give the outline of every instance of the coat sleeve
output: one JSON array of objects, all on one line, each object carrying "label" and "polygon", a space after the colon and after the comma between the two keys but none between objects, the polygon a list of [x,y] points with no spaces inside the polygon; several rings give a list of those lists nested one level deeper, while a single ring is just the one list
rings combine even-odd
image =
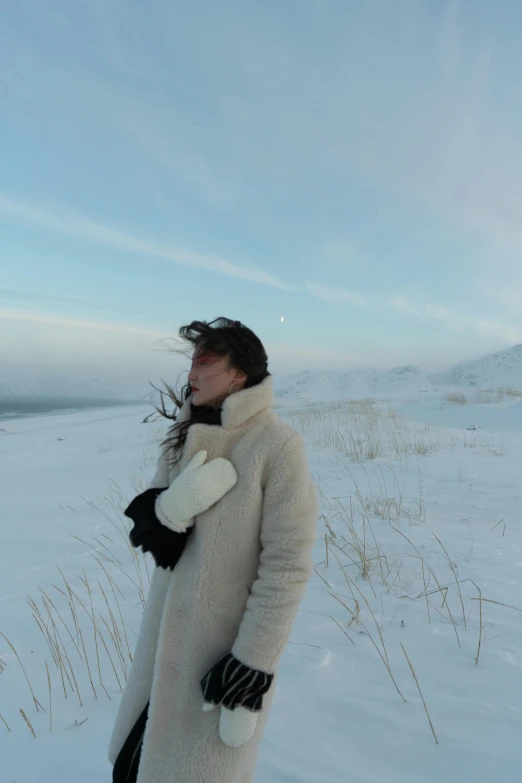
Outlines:
[{"label": "coat sleeve", "polygon": [[316,489],[308,466],[304,438],[297,432],[293,432],[270,467],[264,491],[261,528],[261,551],[257,577],[252,586],[248,601],[232,651],[233,655],[245,665],[269,674],[274,672],[290,635],[297,611],[313,569],[312,551],[315,543],[318,506]]},{"label": "coat sleeve", "polygon": [[170,474],[168,454],[166,453],[164,448],[162,447],[158,460],[155,473],[147,488],[149,489],[156,488],[163,488],[168,487],[170,483],[169,478]]}]

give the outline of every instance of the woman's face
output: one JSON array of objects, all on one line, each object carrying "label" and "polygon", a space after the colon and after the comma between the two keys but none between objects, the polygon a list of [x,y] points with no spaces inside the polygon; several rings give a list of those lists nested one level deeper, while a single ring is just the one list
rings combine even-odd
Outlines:
[{"label": "woman's face", "polygon": [[204,347],[195,351],[190,372],[188,376],[188,380],[192,388],[191,402],[195,405],[207,405],[218,404],[231,393],[238,391],[243,388],[246,381],[246,376],[238,370],[230,367],[228,358],[209,353]]}]

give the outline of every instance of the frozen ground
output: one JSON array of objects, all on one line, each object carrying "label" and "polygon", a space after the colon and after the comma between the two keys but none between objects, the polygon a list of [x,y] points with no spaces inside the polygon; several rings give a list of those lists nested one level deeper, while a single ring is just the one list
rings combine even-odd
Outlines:
[{"label": "frozen ground", "polygon": [[[278,411],[304,432],[322,506],[315,557],[316,569],[283,660],[278,690],[261,751],[256,783],[512,783],[519,781],[522,764],[522,525],[520,467],[522,460],[522,408],[518,398],[507,396],[478,404],[458,404],[444,400],[444,393],[410,391],[393,402],[307,403],[285,396]],[[0,434],[1,507],[0,630],[15,647],[40,707],[36,705],[17,657],[4,637],[0,636],[0,726],[1,780],[9,783],[100,783],[111,780],[106,748],[139,621],[151,563],[129,551],[119,510],[151,476],[161,426],[142,423],[144,408],[125,408],[3,422]],[[411,661],[438,740],[437,745],[401,642]],[[52,732],[46,664],[51,678]],[[35,740],[19,709],[23,709],[36,734]],[[26,601],[31,596],[41,616]]]}]

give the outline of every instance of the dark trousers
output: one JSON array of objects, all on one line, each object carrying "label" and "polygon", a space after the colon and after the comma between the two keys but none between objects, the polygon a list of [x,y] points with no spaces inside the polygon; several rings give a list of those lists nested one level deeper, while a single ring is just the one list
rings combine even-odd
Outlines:
[{"label": "dark trousers", "polygon": [[136,722],[124,744],[116,760],[113,770],[113,783],[136,783],[143,739],[147,719],[149,703],[148,703]]}]

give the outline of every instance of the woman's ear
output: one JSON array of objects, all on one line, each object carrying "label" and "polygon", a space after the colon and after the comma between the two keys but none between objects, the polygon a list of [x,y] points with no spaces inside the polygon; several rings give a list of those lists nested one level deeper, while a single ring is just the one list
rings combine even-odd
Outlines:
[{"label": "woman's ear", "polygon": [[235,370],[235,378],[234,380],[241,384],[243,386],[246,381],[248,377],[246,374],[239,370]]}]

